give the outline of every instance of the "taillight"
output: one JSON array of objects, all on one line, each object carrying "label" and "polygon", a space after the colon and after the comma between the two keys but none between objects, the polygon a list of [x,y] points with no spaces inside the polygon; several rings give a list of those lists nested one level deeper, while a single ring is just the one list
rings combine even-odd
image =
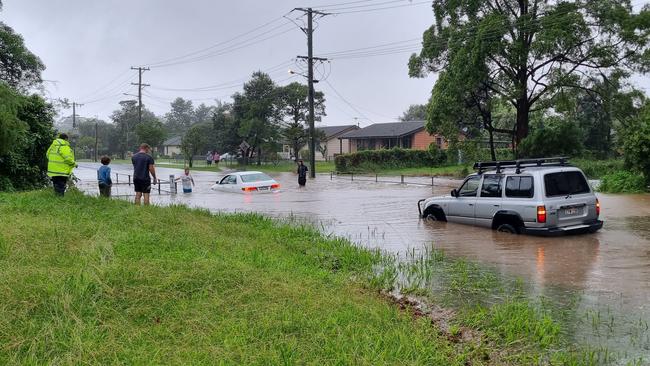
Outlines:
[{"label": "taillight", "polygon": [[537,206],[537,222],[540,223],[546,223],[546,219],[547,215],[545,206]]},{"label": "taillight", "polygon": [[245,187],[241,188],[242,190],[242,191],[246,192],[257,191],[257,188],[255,187]]},{"label": "taillight", "polygon": [[280,188],[280,184],[272,184],[271,187],[271,189],[276,189]]},{"label": "taillight", "polygon": [[600,214],[601,209],[600,204],[598,199],[596,199],[596,213],[598,217]]}]

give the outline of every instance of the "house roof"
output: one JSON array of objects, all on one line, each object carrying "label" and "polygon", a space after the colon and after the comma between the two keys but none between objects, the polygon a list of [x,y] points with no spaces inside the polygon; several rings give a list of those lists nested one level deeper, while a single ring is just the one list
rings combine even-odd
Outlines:
[{"label": "house roof", "polygon": [[181,144],[182,138],[181,136],[178,136],[167,139],[168,140],[164,141],[163,146],[180,146]]},{"label": "house roof", "polygon": [[424,129],[425,121],[411,121],[407,122],[402,122],[380,123],[373,124],[364,128],[348,132],[339,137],[343,139],[356,139],[379,138],[398,138],[412,134]]},{"label": "house roof", "polygon": [[329,140],[337,136],[350,130],[356,130],[360,128],[356,125],[343,125],[341,126],[328,126],[318,127],[317,129],[322,131],[326,134],[326,139]]}]

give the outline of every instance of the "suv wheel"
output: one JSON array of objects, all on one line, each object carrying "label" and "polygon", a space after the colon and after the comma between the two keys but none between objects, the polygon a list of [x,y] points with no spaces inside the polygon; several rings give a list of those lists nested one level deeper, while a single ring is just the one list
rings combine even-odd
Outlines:
[{"label": "suv wheel", "polygon": [[513,234],[517,234],[518,232],[516,228],[513,225],[509,224],[502,224],[497,227],[497,231],[500,232]]}]

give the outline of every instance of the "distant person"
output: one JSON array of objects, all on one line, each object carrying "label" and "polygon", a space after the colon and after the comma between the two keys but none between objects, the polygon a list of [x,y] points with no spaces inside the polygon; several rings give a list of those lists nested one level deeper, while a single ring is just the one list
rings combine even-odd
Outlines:
[{"label": "distant person", "polygon": [[53,141],[47,151],[48,167],[47,175],[51,178],[53,185],[54,191],[57,196],[64,196],[66,189],[67,182],[72,173],[72,170],[78,166],[75,160],[74,154],[70,146],[68,135],[64,133],[61,133],[58,138]]},{"label": "distant person", "polygon": [[219,153],[215,151],[213,155],[213,160],[216,166],[218,166],[219,163],[221,159],[221,157]]},{"label": "distant person", "polygon": [[97,171],[98,184],[100,195],[100,197],[105,197],[110,198],[112,188],[111,169],[108,165],[110,164],[111,160],[108,156],[102,156],[100,160],[102,164]]},{"label": "distant person", "polygon": [[151,151],[151,147],[148,144],[144,143],[140,145],[139,152],[133,155],[131,160],[134,168],[133,182],[135,189],[135,204],[140,205],[141,198],[144,197],[144,205],[150,205],[151,177],[153,178],[153,183],[157,182],[154,158],[150,155]]},{"label": "distant person", "polygon": [[306,185],[306,180],[308,168],[305,164],[304,166],[303,160],[299,160],[298,163],[297,173],[298,175],[298,180],[299,186],[303,187],[304,186]]},{"label": "distant person", "polygon": [[187,166],[184,170],[184,175],[180,176],[181,177],[176,178],[176,181],[182,181],[183,193],[190,193],[192,192],[192,188],[195,184],[193,178],[190,173],[190,170]]},{"label": "distant person", "polygon": [[207,166],[210,166],[212,162],[213,158],[213,155],[211,151],[208,151],[207,155],[206,156],[206,162]]}]

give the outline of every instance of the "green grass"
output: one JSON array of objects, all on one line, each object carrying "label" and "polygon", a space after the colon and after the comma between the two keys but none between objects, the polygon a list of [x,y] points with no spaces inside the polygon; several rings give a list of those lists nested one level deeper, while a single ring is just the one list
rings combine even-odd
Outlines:
[{"label": "green grass", "polygon": [[[415,364],[458,365],[547,364],[546,360],[557,360],[556,364],[595,364],[584,353],[567,350],[562,335],[562,325],[543,303],[525,298],[521,281],[511,281],[474,263],[446,257],[443,252],[433,251],[398,261],[394,256],[361,249],[342,239],[324,237],[312,228],[284,223],[253,214],[218,215],[179,206],[163,207],[137,207],[123,201],[92,198],[72,190],[63,198],[54,197],[50,190],[16,194],[0,194],[0,360],[0,364],[215,364]],[[457,311],[446,334],[427,318],[391,303],[381,293],[396,287]],[[457,335],[470,328],[475,336],[461,342]]]},{"label": "green grass", "polygon": [[45,191],[19,194],[0,194],[0,364],[107,364],[112,363],[135,364],[385,364],[462,364],[464,357],[424,319],[417,319],[387,302],[363,281],[378,260],[378,254],[354,248],[345,241],[326,239],[310,229],[285,225],[254,215],[230,215],[215,217],[206,212],[177,207],[136,207],[122,201],[97,199],[69,192],[62,200]]}]

